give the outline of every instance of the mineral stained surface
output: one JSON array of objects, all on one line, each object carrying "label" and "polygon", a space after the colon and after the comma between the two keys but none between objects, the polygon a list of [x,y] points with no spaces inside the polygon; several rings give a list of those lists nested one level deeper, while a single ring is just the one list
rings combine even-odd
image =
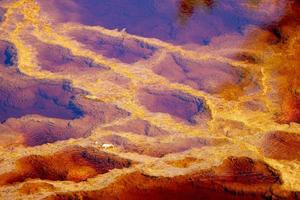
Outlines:
[{"label": "mineral stained surface", "polygon": [[160,200],[273,199],[300,199],[300,1],[296,0],[0,0],[0,199],[7,200],[80,200],[104,200],[109,199],[132,200]]}]

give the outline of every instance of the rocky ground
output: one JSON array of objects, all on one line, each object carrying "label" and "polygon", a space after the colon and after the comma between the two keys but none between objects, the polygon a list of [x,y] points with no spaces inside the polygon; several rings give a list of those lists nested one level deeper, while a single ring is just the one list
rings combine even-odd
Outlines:
[{"label": "rocky ground", "polygon": [[[220,1],[200,0],[196,1],[174,0],[159,1],[117,0],[97,2],[92,0],[87,4],[80,0],[61,1],[57,0],[1,0],[0,7],[0,199],[45,199],[49,200],[78,199],[289,199],[300,199],[300,31],[300,3],[296,0]],[[172,21],[172,14],[177,17]]]}]

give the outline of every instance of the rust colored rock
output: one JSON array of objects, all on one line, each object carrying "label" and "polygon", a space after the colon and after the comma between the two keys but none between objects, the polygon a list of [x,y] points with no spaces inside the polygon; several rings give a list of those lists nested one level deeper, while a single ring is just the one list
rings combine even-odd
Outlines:
[{"label": "rust colored rock", "polygon": [[[181,176],[170,177],[153,177],[137,172],[125,175],[118,178],[115,182],[100,190],[69,193],[59,193],[45,199],[50,200],[79,199],[89,199],[93,200],[104,199],[122,199],[126,200],[149,199],[176,199],[180,200],[187,199],[231,199],[266,199],[270,198],[291,199],[296,199],[298,194],[289,192],[282,196],[272,193],[272,188],[276,188],[280,183],[280,178],[276,171],[275,171],[267,165],[260,161],[256,161],[245,157],[232,157],[225,160],[223,164],[210,170],[205,170]],[[243,172],[249,173],[244,177]]]},{"label": "rust colored rock", "polygon": [[[300,87],[300,83],[299,79],[300,75],[300,62],[298,62],[297,65],[292,66],[288,69],[282,68],[279,72],[281,79],[277,82],[280,84],[279,91],[278,91],[281,98],[280,105],[281,103],[281,112],[280,114],[276,116],[278,122],[281,123],[286,123],[288,124],[292,122],[299,123],[300,123],[300,92],[298,91]],[[298,60],[298,56],[293,58]],[[300,53],[300,47],[298,52]]]},{"label": "rust colored rock", "polygon": [[276,48],[278,50],[286,49],[292,52],[289,56],[283,55],[278,63],[274,63],[273,78],[274,83],[276,83],[277,87],[276,89],[279,99],[278,103],[280,107],[280,112],[275,114],[275,120],[280,123],[288,124],[293,122],[300,123],[300,94],[299,90],[300,86],[300,64],[299,60],[300,48],[300,41],[297,39],[293,40],[296,36],[298,28],[300,25],[300,5],[298,0],[294,0],[289,2],[289,4],[286,9],[287,11],[286,13],[278,23],[268,26],[267,28],[271,35],[269,42],[272,46],[272,48]]},{"label": "rust colored rock", "polygon": [[247,157],[230,157],[223,161],[222,165],[219,166],[213,169],[215,176],[214,181],[223,181],[231,183],[236,183],[254,185],[278,183],[282,183],[279,172],[272,168],[262,161],[257,161]]},{"label": "rust colored rock", "polygon": [[[288,57],[284,57],[282,63],[277,67],[275,72],[277,76],[275,80],[278,86],[277,91],[278,91],[278,95],[280,99],[279,104],[280,104],[281,112],[276,114],[276,120],[280,123],[292,123],[290,122],[300,123],[300,90],[299,92],[300,84],[300,62],[298,56],[300,53],[300,41],[297,41],[293,48],[294,54]],[[290,38],[289,33],[289,29],[284,31],[288,32],[286,34],[283,30],[283,34],[288,35],[285,37]],[[286,46],[289,44],[279,44],[277,48],[283,48],[280,46]],[[299,24],[300,26],[300,21]],[[292,41],[287,41],[290,42]]]},{"label": "rust colored rock", "polygon": [[271,158],[275,159],[290,160],[300,160],[300,135],[296,133],[291,133],[285,132],[278,131],[274,132],[271,132],[266,134],[260,147],[261,148],[264,155]]},{"label": "rust colored rock", "polygon": [[179,7],[178,12],[179,18],[182,23],[186,23],[192,16],[197,8],[202,7],[207,8],[211,8],[214,6],[215,2],[214,0],[181,0],[179,3]]},{"label": "rust colored rock", "polygon": [[55,154],[47,156],[33,155],[27,156],[20,159],[17,162],[16,170],[6,173],[0,175],[0,185],[4,185],[11,184],[17,182],[22,182],[28,179],[39,179],[46,180],[63,181],[65,180],[79,182],[97,176],[98,174],[102,174],[106,173],[110,170],[115,169],[119,169],[129,167],[133,164],[130,160],[121,158],[115,155],[99,151],[93,148],[86,148],[78,146],[70,147],[55,153]]}]

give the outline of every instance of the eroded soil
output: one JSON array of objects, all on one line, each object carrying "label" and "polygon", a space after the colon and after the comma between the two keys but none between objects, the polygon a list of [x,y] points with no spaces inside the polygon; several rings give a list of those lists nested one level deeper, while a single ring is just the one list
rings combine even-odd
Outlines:
[{"label": "eroded soil", "polygon": [[0,199],[45,199],[49,200],[78,199],[156,199],[300,199],[300,182],[300,31],[300,3],[296,0],[219,1],[209,0],[88,0],[1,0],[0,8]]}]

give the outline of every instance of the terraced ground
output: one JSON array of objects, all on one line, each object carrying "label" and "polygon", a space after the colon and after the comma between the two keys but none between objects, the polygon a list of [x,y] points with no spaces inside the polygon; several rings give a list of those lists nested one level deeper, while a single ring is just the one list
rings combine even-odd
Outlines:
[{"label": "terraced ground", "polygon": [[300,199],[300,2],[296,0],[163,0],[0,0],[0,193],[0,199],[6,200],[21,199],[69,200],[86,199],[144,199]]}]

